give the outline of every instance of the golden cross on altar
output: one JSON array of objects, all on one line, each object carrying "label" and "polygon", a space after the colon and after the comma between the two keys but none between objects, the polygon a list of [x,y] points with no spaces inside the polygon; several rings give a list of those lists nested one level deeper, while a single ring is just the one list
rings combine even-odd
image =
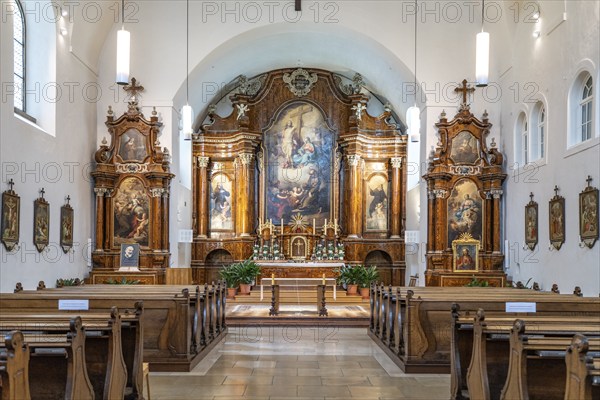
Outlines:
[{"label": "golden cross on altar", "polygon": [[136,78],[132,77],[131,82],[131,84],[127,84],[124,88],[124,90],[128,93],[131,98],[137,98],[137,94],[142,92],[145,90],[143,86],[139,85],[137,85],[137,81]]},{"label": "golden cross on altar", "polygon": [[458,87],[453,90],[456,92],[462,92],[462,103],[463,105],[467,105],[467,98],[468,94],[474,92],[476,88],[470,87],[468,86],[467,81],[466,79],[463,79],[462,83],[462,87]]},{"label": "golden cross on altar", "polygon": [[302,254],[301,253],[301,248],[303,248],[304,247],[302,242],[299,240],[297,240],[295,246],[296,246],[298,255]]}]

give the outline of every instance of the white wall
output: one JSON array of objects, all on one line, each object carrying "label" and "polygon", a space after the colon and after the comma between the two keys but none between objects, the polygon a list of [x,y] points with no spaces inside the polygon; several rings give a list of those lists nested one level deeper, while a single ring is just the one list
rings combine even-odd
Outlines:
[{"label": "white wall", "polygon": [[[2,2],[2,23],[0,27],[0,80],[3,84],[0,108],[0,125],[1,191],[8,190],[7,182],[12,178],[15,183],[14,189],[21,197],[19,249],[9,253],[1,245],[0,256],[0,292],[10,292],[19,280],[27,288],[35,288],[39,280],[44,280],[51,287],[58,278],[83,278],[87,273],[87,242],[92,234],[92,219],[93,201],[89,172],[96,141],[96,105],[81,92],[84,84],[96,82],[96,76],[69,51],[69,38],[60,36],[55,23],[50,35],[40,38],[41,42],[56,43],[56,78],[40,78],[35,81],[43,91],[31,94],[41,99],[34,109],[53,110],[51,115],[41,119],[54,121],[53,132],[48,132],[14,115],[12,96],[7,95],[13,72],[12,35],[12,17],[5,14],[4,2]],[[33,203],[42,187],[46,190],[45,197],[50,204],[50,245],[44,253],[38,253],[33,244]],[[71,196],[71,203],[75,211],[74,239],[75,245],[72,253],[64,254],[59,246],[59,213],[67,195]],[[43,89],[47,85],[58,87],[61,95],[56,102],[47,96]],[[32,19],[48,17],[42,3],[37,12],[33,5],[27,17]]]}]

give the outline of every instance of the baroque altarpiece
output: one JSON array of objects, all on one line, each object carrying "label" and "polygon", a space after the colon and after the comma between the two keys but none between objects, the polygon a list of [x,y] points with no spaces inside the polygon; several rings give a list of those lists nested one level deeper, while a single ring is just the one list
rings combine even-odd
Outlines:
[{"label": "baroque altarpiece", "polygon": [[482,121],[473,115],[467,102],[467,94],[475,89],[466,87],[468,82],[464,79],[462,87],[455,90],[463,94],[459,112],[449,122],[444,111],[436,125],[439,137],[437,146],[430,156],[427,173],[423,177],[427,182],[428,204],[428,230],[426,258],[427,262],[426,286],[464,286],[473,280],[486,281],[492,286],[505,286],[506,278],[503,268],[504,256],[502,250],[501,227],[501,201],[503,193],[502,185],[506,177],[503,167],[503,158],[493,138],[488,148],[486,138],[492,126],[485,111]]},{"label": "baroque altarpiece", "polygon": [[274,273],[279,277],[293,276],[286,266],[291,261],[306,264],[306,268],[294,268],[295,273],[307,277],[334,276],[334,269],[326,267],[328,262],[362,263],[378,265],[383,282],[397,284],[404,283],[404,234],[406,179],[406,139],[393,119],[392,111],[386,105],[380,115],[372,116],[366,111],[370,100],[360,76],[351,81],[329,71],[297,68],[271,71],[249,80],[242,76],[234,89],[221,102],[232,108],[228,116],[222,118],[215,107],[209,107],[205,122],[194,136],[193,153],[193,227],[195,236],[192,255],[193,278],[197,281],[216,280],[221,265],[252,257],[260,261],[263,277]]},{"label": "baroque altarpiece", "polygon": [[[115,118],[113,110],[109,107],[106,123],[110,137],[110,143],[104,139],[95,154],[96,167],[92,173],[96,198],[96,216],[95,249],[92,254],[93,268],[89,278],[93,283],[103,283],[109,280],[134,280],[149,284],[164,283],[164,270],[169,266],[169,199],[170,183],[174,175],[170,171],[170,154],[166,148],[161,149],[158,138],[162,125],[154,109],[149,119],[145,118],[138,104],[138,93],[144,89],[132,77],[132,83],[124,88],[129,95],[128,108],[120,117]],[[123,268],[123,256],[127,257],[130,252],[122,252],[129,246],[139,248],[139,266]]]}]

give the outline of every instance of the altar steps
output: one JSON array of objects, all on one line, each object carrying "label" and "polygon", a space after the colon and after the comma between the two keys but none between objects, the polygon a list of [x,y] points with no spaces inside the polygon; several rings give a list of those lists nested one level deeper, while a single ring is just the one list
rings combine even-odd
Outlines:
[{"label": "altar steps", "polygon": [[[315,289],[307,289],[283,288],[280,292],[280,304],[285,305],[307,304],[312,305],[317,303],[317,294]],[[249,295],[243,295],[237,294],[235,299],[227,299],[227,304],[257,304],[270,305],[271,301],[271,292],[270,287],[265,287],[264,290],[263,300],[260,299],[260,287],[254,287]],[[329,289],[326,293],[326,299],[327,305],[335,305],[339,306],[350,305],[360,305],[368,307],[369,303],[369,299],[362,299],[361,296],[348,296],[344,290],[337,290],[337,295],[335,300],[333,297],[333,292]]]}]

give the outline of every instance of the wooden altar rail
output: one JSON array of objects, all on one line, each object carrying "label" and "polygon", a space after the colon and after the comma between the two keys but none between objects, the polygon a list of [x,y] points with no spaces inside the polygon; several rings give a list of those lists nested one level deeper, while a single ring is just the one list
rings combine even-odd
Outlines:
[{"label": "wooden altar rail", "polygon": [[[123,345],[132,345],[131,338],[127,337],[127,325],[139,323],[139,317],[130,318],[127,314],[122,321],[117,309],[113,308],[110,314],[103,313],[86,315],[81,321],[84,330],[85,350],[84,360],[87,371],[96,399],[108,400],[113,399],[123,399],[128,392],[131,397],[137,397],[137,392],[134,387],[136,373],[134,369],[137,364],[141,368],[141,354],[134,351],[136,357],[126,364],[123,354]],[[19,329],[26,333],[25,338],[26,343],[33,341],[32,348],[36,349],[38,337],[55,337],[59,335],[68,335],[72,328],[72,314],[29,314],[25,312],[0,314],[0,331],[4,332]],[[129,376],[133,376],[132,383],[126,391]],[[125,335],[121,336],[123,324],[126,324],[124,329]],[[34,352],[33,357],[39,356]],[[141,343],[141,336],[137,340]]]},{"label": "wooden altar rail", "polygon": [[[475,317],[461,316],[457,309],[453,306],[453,318],[451,372],[451,399],[464,399],[468,398],[485,400],[499,399],[508,374],[510,351],[509,335],[516,319],[514,315],[484,313],[483,309],[479,309]],[[600,309],[597,315],[583,316],[551,316],[527,315],[518,317],[527,324],[527,332],[538,337],[549,337],[566,336],[569,340],[576,333],[600,336]],[[564,365],[564,353],[561,360]]]},{"label": "wooden altar rail", "polygon": [[80,317],[71,318],[69,333],[47,334],[40,332],[34,332],[23,335],[23,340],[29,347],[31,354],[29,358],[28,372],[29,388],[32,399],[94,400],[94,390],[88,376],[85,361],[85,332]]},{"label": "wooden altar rail", "polygon": [[583,335],[576,334],[567,350],[565,359],[567,368],[566,377],[565,400],[591,400],[600,398],[600,356],[592,357],[587,356],[590,349],[589,339]]},{"label": "wooden altar rail", "polygon": [[[564,313],[577,313],[577,315],[596,315],[600,307],[600,299],[525,290],[508,288],[430,287],[388,287],[373,285],[371,289],[369,334],[406,373],[450,373],[450,367],[452,320],[451,307],[454,302],[465,315],[475,314],[480,307],[491,313],[505,313],[507,302],[517,302],[536,303],[537,315],[564,315]],[[523,315],[514,313],[515,316]]]},{"label": "wooden altar rail", "polygon": [[20,291],[14,294],[3,295],[0,299],[0,308],[24,309],[28,307],[37,312],[52,312],[58,310],[58,300],[70,300],[85,299],[89,301],[89,311],[109,310],[113,305],[123,310],[133,309],[137,300],[143,301],[145,312],[143,323],[144,345],[144,362],[149,362],[151,371],[190,371],[204,356],[210,349],[226,335],[227,329],[225,321],[225,285],[218,283],[217,285],[193,286],[108,285],[87,285],[79,287],[68,287],[35,291]]},{"label": "wooden altar rail", "polygon": [[31,400],[29,385],[29,373],[28,373],[30,354],[29,347],[24,341],[23,334],[19,331],[12,331],[5,335],[4,340],[4,345],[0,344],[0,347],[4,347],[3,351],[0,351],[0,399],[15,400]]}]

